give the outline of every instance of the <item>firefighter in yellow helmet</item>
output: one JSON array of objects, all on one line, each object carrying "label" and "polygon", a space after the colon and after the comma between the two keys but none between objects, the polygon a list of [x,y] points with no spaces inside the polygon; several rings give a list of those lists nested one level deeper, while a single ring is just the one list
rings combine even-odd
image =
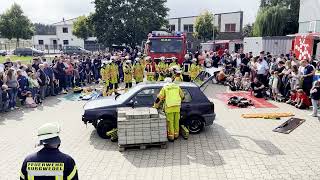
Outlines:
[{"label": "firefighter in yellow helmet", "polygon": [[109,67],[110,75],[110,86],[109,91],[110,89],[110,94],[111,96],[114,91],[116,95],[117,94],[118,84],[119,75],[119,71],[118,66],[115,61],[116,61],[116,57],[112,56],[111,59],[112,62],[111,62],[109,66],[111,67]]},{"label": "firefighter in yellow helmet", "polygon": [[201,69],[200,65],[197,65],[197,59],[194,58],[192,61],[192,63],[190,67],[190,77],[192,81],[196,79],[196,77],[200,74],[201,70]]},{"label": "firefighter in yellow helmet", "polygon": [[174,82],[182,82],[183,81],[182,74],[181,76],[182,71],[180,70],[175,70],[175,75]]},{"label": "firefighter in yellow helmet", "polygon": [[160,60],[160,61],[156,67],[156,69],[158,76],[158,81],[164,81],[166,73],[167,65],[165,62],[166,58],[165,57],[161,57]]},{"label": "firefighter in yellow helmet", "polygon": [[135,61],[136,61],[133,68],[133,74],[136,84],[143,82],[144,76],[144,68],[140,61],[142,60],[140,58],[136,58]]},{"label": "firefighter in yellow helmet", "polygon": [[170,68],[177,66],[181,66],[177,64],[177,60],[179,60],[175,57],[172,57],[172,62],[170,63],[169,68]]},{"label": "firefighter in yellow helmet", "polygon": [[104,62],[102,67],[100,71],[102,72],[100,72],[101,74],[102,80],[105,86],[105,95],[108,96],[110,92],[109,90],[110,82],[110,65],[111,61],[108,61]]},{"label": "firefighter in yellow helmet", "polygon": [[125,91],[126,91],[130,88],[132,87],[132,79],[133,71],[131,63],[131,60],[126,60],[124,66],[123,64],[124,79],[125,87]]},{"label": "firefighter in yellow helmet", "polygon": [[179,137],[179,129],[180,113],[181,103],[184,98],[184,94],[182,90],[177,83],[172,83],[172,79],[170,78],[165,78],[165,82],[168,83],[161,90],[155,102],[154,107],[158,109],[160,105],[163,101],[164,103],[164,110],[166,115],[167,121],[168,139],[169,141],[173,141]]},{"label": "firefighter in yellow helmet", "polygon": [[52,179],[59,179],[78,180],[78,173],[75,161],[72,157],[66,154],[62,153],[59,149],[61,142],[59,137],[60,131],[60,125],[56,124],[49,123],[44,125],[39,128],[37,134],[39,141],[38,146],[44,146],[41,150],[28,156],[24,161],[20,173],[20,180],[30,180],[45,179],[43,180]]},{"label": "firefighter in yellow helmet", "polygon": [[155,79],[156,66],[154,62],[152,62],[152,58],[150,56],[146,57],[146,59],[147,63],[145,67],[147,77],[147,81],[154,81]]}]

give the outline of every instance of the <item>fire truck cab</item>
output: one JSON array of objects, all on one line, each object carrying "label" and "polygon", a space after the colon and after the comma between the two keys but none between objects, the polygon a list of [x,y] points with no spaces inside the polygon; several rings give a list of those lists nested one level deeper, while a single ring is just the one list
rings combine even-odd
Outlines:
[{"label": "fire truck cab", "polygon": [[154,31],[148,35],[148,40],[145,45],[145,54],[146,54],[152,58],[155,62],[159,61],[160,57],[164,56],[167,60],[171,60],[173,56],[174,57],[178,58],[178,63],[182,64],[183,60],[184,62],[184,57],[187,52],[187,50],[186,35],[182,33],[178,32],[173,34],[174,33],[170,33],[163,31]]},{"label": "fire truck cab", "polygon": [[320,33],[310,33],[306,34],[296,34],[292,36],[295,36],[294,45],[294,52],[298,59],[301,60],[309,59],[314,58],[319,58],[320,54]]}]

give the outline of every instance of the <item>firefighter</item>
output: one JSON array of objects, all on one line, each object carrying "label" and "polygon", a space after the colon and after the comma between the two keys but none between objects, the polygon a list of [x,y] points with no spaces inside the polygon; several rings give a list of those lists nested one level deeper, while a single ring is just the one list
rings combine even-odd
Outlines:
[{"label": "firefighter", "polygon": [[176,57],[172,57],[172,61],[169,66],[169,68],[176,67],[174,66],[179,66],[177,63],[177,58]]},{"label": "firefighter", "polygon": [[197,65],[197,60],[195,57],[192,61],[192,63],[190,67],[190,77],[192,81],[196,79],[196,78],[199,74],[201,72],[201,68],[200,65]]},{"label": "firefighter", "polygon": [[140,61],[142,60],[140,58],[136,58],[135,62],[136,60],[136,62],[133,68],[134,79],[135,79],[136,84],[143,82],[144,76],[144,68]]},{"label": "firefighter", "polygon": [[110,65],[111,61],[107,61],[103,63],[103,67],[101,69],[101,74],[103,83],[104,81],[105,89],[105,95],[103,96],[108,96],[110,92],[109,90],[110,82]]},{"label": "firefighter", "polygon": [[39,141],[39,146],[45,146],[41,150],[37,152],[26,157],[22,165],[20,173],[20,180],[27,180],[42,179],[44,180],[52,178],[53,179],[63,179],[78,180],[78,174],[75,162],[73,158],[68,155],[63,153],[59,151],[59,146],[60,148],[61,141],[59,137],[60,130],[60,126],[57,124],[53,124],[49,123],[44,125],[39,128],[37,134]]},{"label": "firefighter", "polygon": [[119,72],[118,65],[116,63],[116,57],[112,56],[111,59],[112,62],[111,62],[109,66],[111,67],[109,67],[110,77],[110,88],[109,86],[110,93],[108,94],[112,95],[113,91],[116,95],[117,93],[118,86]]},{"label": "firefighter", "polygon": [[184,94],[181,88],[176,83],[172,83],[172,79],[170,78],[165,78],[165,83],[169,83],[163,87],[160,92],[155,102],[154,107],[158,109],[160,105],[163,101],[164,103],[164,110],[166,115],[167,121],[168,139],[169,141],[173,141],[179,137],[179,131],[180,111],[182,99],[184,99]]},{"label": "firefighter", "polygon": [[188,82],[190,82],[190,67],[191,65],[190,56],[191,55],[187,54],[185,55],[185,59],[182,65],[182,69],[183,73],[182,72],[183,80],[183,81]]},{"label": "firefighter", "polygon": [[175,74],[174,82],[182,82],[183,80],[182,76],[181,75],[182,70],[181,72],[181,70],[177,70],[176,69]]},{"label": "firefighter", "polygon": [[165,62],[166,58],[165,57],[161,57],[160,60],[159,64],[157,65],[156,69],[158,76],[158,81],[164,81],[166,74],[167,67],[168,67],[166,63]]},{"label": "firefighter", "polygon": [[132,86],[132,79],[133,71],[132,67],[131,60],[126,60],[125,64],[123,66],[124,77],[125,87],[125,91],[129,91],[127,90],[130,89]]},{"label": "firefighter", "polygon": [[147,81],[154,81],[155,79],[155,63],[151,61],[153,60],[151,58],[149,55],[147,58],[146,56],[146,60],[147,62],[145,68],[146,69]]}]

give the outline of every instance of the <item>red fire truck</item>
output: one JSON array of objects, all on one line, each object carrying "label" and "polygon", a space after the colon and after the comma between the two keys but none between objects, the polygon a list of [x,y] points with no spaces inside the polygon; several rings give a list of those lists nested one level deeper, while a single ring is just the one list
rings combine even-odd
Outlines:
[{"label": "red fire truck", "polygon": [[171,60],[172,56],[178,58],[178,61],[181,65],[184,60],[184,57],[187,52],[187,48],[186,35],[178,32],[179,33],[174,33],[174,34],[163,31],[154,31],[148,35],[148,40],[145,46],[145,53],[149,56],[155,61],[158,61],[162,56],[166,57],[167,60]]},{"label": "red fire truck", "polygon": [[320,52],[320,33],[309,33],[305,34],[296,34],[291,36],[295,36],[294,44],[294,52],[299,60],[310,59],[313,57],[318,58],[319,58]]}]

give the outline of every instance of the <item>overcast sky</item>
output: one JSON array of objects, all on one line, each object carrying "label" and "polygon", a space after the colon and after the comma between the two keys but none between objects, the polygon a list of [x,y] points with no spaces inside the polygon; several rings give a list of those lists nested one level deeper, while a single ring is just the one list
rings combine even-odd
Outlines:
[{"label": "overcast sky", "polygon": [[[68,19],[76,17],[82,15],[86,15],[94,11],[94,6],[91,2],[94,0],[0,0],[0,13],[2,13],[8,8],[15,2],[19,4],[22,8],[26,15],[34,22],[39,22],[43,23],[48,24],[54,23],[62,20],[62,18]],[[198,15],[200,13],[204,10],[208,10],[217,13],[236,11],[240,10],[244,11],[244,24],[253,22],[255,18],[257,13],[260,0],[168,0],[167,6],[170,8],[169,17],[190,16]]]}]

